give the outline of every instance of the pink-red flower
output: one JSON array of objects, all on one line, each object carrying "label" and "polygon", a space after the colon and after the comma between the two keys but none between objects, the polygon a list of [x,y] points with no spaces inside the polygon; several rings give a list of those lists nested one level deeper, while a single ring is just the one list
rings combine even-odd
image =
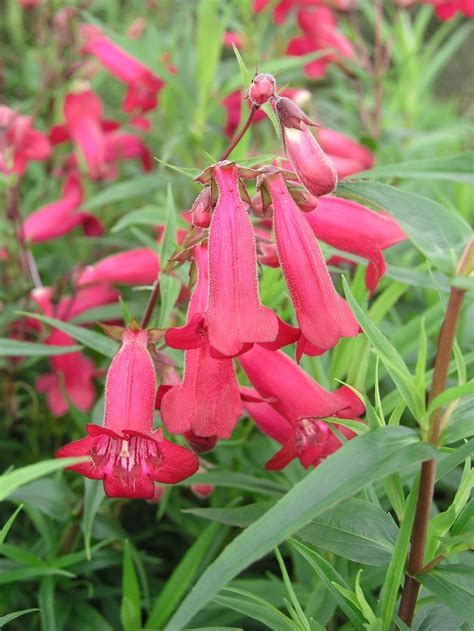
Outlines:
[{"label": "pink-red flower", "polygon": [[101,283],[134,284],[152,284],[156,279],[159,272],[159,260],[156,252],[151,248],[138,248],[108,256],[92,265],[87,266],[80,274],[77,280],[78,286]]},{"label": "pink-red flower", "polygon": [[32,127],[32,117],[24,116],[6,106],[0,105],[0,172],[7,174],[14,173],[21,176],[25,171],[29,161],[40,161],[48,159],[51,154],[51,146],[47,136]]},{"label": "pink-red flower", "polygon": [[[273,19],[275,23],[280,24],[286,20],[289,13],[293,8],[309,8],[321,5],[325,5],[338,10],[345,11],[352,9],[356,6],[357,0],[280,0],[273,9]],[[270,0],[254,0],[253,5],[253,10],[258,13],[264,10],[270,2]]]},{"label": "pink-red flower", "polygon": [[287,54],[299,56],[329,48],[332,52],[306,64],[303,69],[309,77],[320,78],[324,76],[328,65],[335,62],[341,57],[351,59],[354,55],[354,50],[351,43],[338,29],[337,19],[332,11],[325,6],[315,6],[313,10],[303,9],[298,12],[298,23],[303,32],[303,35],[293,38],[288,45]]},{"label": "pink-red flower", "polygon": [[121,348],[112,361],[107,374],[105,393],[105,405],[103,426],[87,424],[87,437],[64,446],[57,452],[56,457],[87,456],[88,461],[69,468],[91,479],[102,479],[107,497],[117,497],[149,499],[153,498],[155,490],[154,482],[177,483],[195,473],[200,465],[194,453],[163,438],[161,430],[153,431],[153,418],[156,389],[156,381],[152,358],[147,347],[150,341],[148,332],[132,326],[123,331]]},{"label": "pink-red flower", "polygon": [[53,127],[50,136],[52,143],[56,144],[71,140],[78,149],[87,166],[89,175],[92,179],[113,178],[117,176],[117,162],[121,159],[139,158],[145,170],[150,170],[152,166],[151,155],[140,138],[132,134],[118,131],[118,123],[103,118],[103,109],[101,100],[94,92],[87,90],[82,92],[68,94],[65,98],[64,105],[64,124]]},{"label": "pink-red flower", "polygon": [[358,203],[340,198],[328,196],[320,199],[316,210],[305,214],[304,218],[308,221],[317,238],[340,250],[366,258],[369,262],[366,274],[366,285],[370,291],[374,292],[386,268],[382,250],[392,246],[406,238],[403,231],[395,219],[384,213],[372,211]]},{"label": "pink-red flower", "polygon": [[83,200],[83,188],[79,174],[75,171],[71,171],[64,185],[61,198],[42,207],[32,213],[24,220],[22,234],[24,239],[32,243],[39,243],[58,238],[68,233],[78,226],[81,226],[86,236],[94,236],[102,234],[103,228],[99,220],[91,214],[84,211],[77,211]]},{"label": "pink-red flower", "polygon": [[275,341],[278,333],[278,322],[274,312],[260,304],[258,287],[255,238],[251,221],[244,209],[239,190],[239,174],[235,164],[229,162],[216,164],[212,169],[219,192],[219,198],[212,217],[209,235],[209,294],[206,318],[207,322],[207,332],[210,345],[225,356],[235,356],[254,343]]},{"label": "pink-red flower", "polygon": [[474,18],[474,0],[397,0],[396,3],[400,6],[406,7],[415,4],[427,4],[432,5],[438,18],[444,21],[452,19],[458,12],[468,18]]},{"label": "pink-red flower", "polygon": [[[320,419],[327,417],[356,418],[364,412],[364,405],[350,389],[344,386],[333,392],[327,391],[313,380],[286,355],[280,351],[269,351],[256,344],[252,349],[239,357],[239,362],[259,395],[265,399],[261,402],[248,396],[244,400],[244,407],[262,431],[282,444],[283,448],[266,464],[267,468],[280,469],[287,465],[293,458],[298,457],[304,466],[316,465],[340,446],[340,442],[332,433],[327,424]],[[352,437],[353,433],[340,426],[335,426],[347,437]]]},{"label": "pink-red flower", "polygon": [[164,81],[142,63],[127,53],[103,34],[97,27],[90,25],[82,25],[81,33],[86,40],[81,52],[94,55],[109,71],[114,76],[127,85],[127,91],[123,105],[124,112],[144,112],[154,109],[157,105],[157,97],[164,85]]},{"label": "pink-red flower", "polygon": [[273,222],[278,255],[287,284],[301,332],[298,342],[298,358],[302,353],[315,354],[331,348],[344,336],[357,336],[359,327],[348,305],[342,297],[337,294],[315,237],[308,223],[289,193],[281,173],[276,172],[267,176],[266,182],[272,198],[273,208]]},{"label": "pink-red flower", "polygon": [[[49,361],[52,372],[40,376],[36,382],[37,390],[45,394],[47,398],[48,407],[55,416],[62,416],[69,409],[69,401],[77,408],[82,411],[86,411],[91,408],[95,400],[95,389],[93,380],[96,370],[94,363],[80,351],[50,357]],[[53,305],[51,288],[34,289],[32,293],[32,298],[45,314],[64,321],[70,320],[82,313],[94,307],[116,301],[118,296],[116,292],[109,287],[102,287],[80,290],[73,296],[62,298],[57,305]],[[44,342],[48,345],[71,346],[76,343],[69,335],[59,330],[54,330]]]},{"label": "pink-red flower", "polygon": [[[220,439],[229,438],[241,413],[242,409],[239,390],[232,359],[216,359],[212,357],[209,343],[205,336],[200,347],[186,352],[183,383],[170,389],[164,396],[161,403],[161,412],[163,421],[170,433],[183,434],[190,431],[197,437],[216,437]],[[208,295],[208,272],[207,247],[202,246],[194,248],[194,256],[198,271],[198,279],[189,305],[188,322],[206,310]],[[165,339],[169,340],[171,335],[179,335],[179,330],[170,330]]]}]

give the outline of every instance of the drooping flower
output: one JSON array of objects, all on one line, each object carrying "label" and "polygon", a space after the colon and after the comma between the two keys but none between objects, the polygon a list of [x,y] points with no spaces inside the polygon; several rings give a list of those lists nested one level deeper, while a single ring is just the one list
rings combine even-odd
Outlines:
[{"label": "drooping flower", "polygon": [[103,227],[99,220],[93,215],[84,211],[77,211],[83,200],[83,188],[79,174],[75,171],[70,171],[64,186],[61,198],[42,207],[32,213],[24,220],[22,234],[24,239],[32,243],[39,243],[55,239],[68,233],[78,226],[81,226],[86,236],[95,236],[103,233]]},{"label": "drooping flower", "polygon": [[145,170],[150,170],[152,166],[151,156],[140,137],[119,131],[118,123],[103,118],[103,109],[101,100],[94,92],[88,90],[66,95],[64,103],[64,124],[53,127],[50,137],[54,145],[70,140],[77,146],[87,166],[89,175],[92,179],[113,178],[117,176],[117,162],[121,159],[139,158]]},{"label": "drooping flower", "polygon": [[349,387],[343,386],[334,392],[326,390],[310,377],[289,357],[282,351],[271,351],[256,344],[251,350],[239,356],[238,360],[250,381],[261,397],[267,400],[270,406],[292,423],[301,418],[322,418],[336,415],[341,418],[355,418],[364,412],[364,405]]},{"label": "drooping flower", "polygon": [[156,389],[155,375],[152,358],[148,350],[149,332],[133,326],[123,331],[121,348],[115,356],[109,368],[106,381],[104,418],[102,426],[90,424],[86,427],[88,436],[65,446],[57,452],[56,457],[89,456],[88,461],[68,468],[92,479],[102,479],[107,496],[141,499],[152,499],[155,491],[154,482],[177,483],[195,473],[200,465],[197,457],[190,451],[163,438],[161,430],[153,431],[153,417]]},{"label": "drooping flower", "polygon": [[91,284],[104,283],[133,284],[152,284],[156,279],[159,272],[159,260],[156,251],[151,248],[139,248],[117,253],[104,258],[92,265],[87,266],[80,274],[76,283],[80,286]]},{"label": "drooping flower", "polygon": [[[266,181],[273,203],[273,222],[278,255],[287,284],[302,335],[298,341],[298,357],[303,353],[314,354],[331,348],[339,341],[340,337],[349,337],[356,336],[360,330],[358,324],[345,300],[337,294],[315,237],[308,223],[289,193],[283,175],[277,171],[267,176]],[[315,348],[308,347],[306,341]]]},{"label": "drooping flower", "polygon": [[0,105],[0,172],[7,174],[14,173],[21,176],[25,171],[29,161],[39,161],[48,159],[51,154],[51,146],[47,136],[32,127],[32,117],[24,116],[4,105]]},{"label": "drooping flower", "polygon": [[[51,357],[49,361],[52,372],[40,376],[36,381],[37,390],[45,394],[47,398],[48,407],[55,416],[62,416],[69,408],[69,399],[76,408],[84,412],[91,408],[95,400],[95,389],[93,380],[96,370],[94,362],[79,351]],[[33,289],[31,296],[33,300],[47,316],[52,316],[59,320],[68,321],[92,308],[116,301],[118,296],[116,292],[107,286],[79,290],[75,295],[63,297],[57,305],[53,305],[51,288]],[[72,346],[76,343],[69,335],[59,330],[53,330],[44,343],[61,346]]]},{"label": "drooping flower", "polygon": [[[341,442],[330,430],[328,424],[320,419],[327,417],[356,418],[365,411],[363,404],[351,390],[344,386],[333,392],[326,391],[303,371],[286,355],[280,351],[272,352],[256,345],[248,352],[239,357],[239,361],[256,391],[267,400],[260,401],[246,397],[244,401],[244,407],[261,431],[283,445],[282,449],[266,464],[267,469],[281,469],[297,456],[305,467],[314,466],[341,446]],[[355,434],[338,424],[333,426],[347,438],[351,438]]]},{"label": "drooping flower", "polygon": [[308,63],[304,66],[305,73],[312,78],[321,78],[325,75],[327,66],[342,57],[351,59],[354,54],[354,49],[351,43],[338,29],[338,22],[333,12],[327,6],[315,6],[312,10],[302,9],[298,11],[298,23],[303,32],[303,35],[293,38],[288,45],[287,54],[299,56],[320,50],[331,49],[333,52]]},{"label": "drooping flower", "polygon": [[385,271],[385,261],[382,254],[383,250],[392,246],[406,238],[405,234],[395,219],[384,213],[372,211],[358,203],[337,197],[328,196],[320,199],[316,210],[305,214],[304,218],[308,221],[317,238],[340,250],[352,253],[368,259],[369,263],[366,274],[366,285],[370,291],[374,292],[380,279]]},{"label": "drooping flower", "polygon": [[334,165],[322,149],[309,129],[307,125],[315,125],[291,99],[285,97],[281,97],[276,100],[275,110],[281,124],[283,144],[289,159],[300,181],[312,195],[318,197],[333,192],[337,185],[337,173]]},{"label": "drooping flower", "polygon": [[[229,438],[241,413],[242,409],[239,390],[232,359],[216,359],[212,357],[209,343],[204,333],[202,345],[198,348],[186,351],[183,381],[181,385],[173,387],[164,394],[161,404],[162,421],[170,432],[178,434],[193,433],[190,445],[202,438]],[[198,280],[189,304],[188,323],[197,315],[205,312],[208,298],[208,266],[207,247],[201,246],[194,248],[194,256],[198,271]]]},{"label": "drooping flower", "polygon": [[164,86],[163,80],[155,74],[141,62],[127,53],[103,34],[98,27],[90,25],[82,25],[81,32],[86,41],[80,52],[94,55],[113,75],[127,85],[127,92],[123,105],[123,111],[139,113],[155,109],[159,92]]},{"label": "drooping flower", "polygon": [[219,198],[212,217],[209,235],[209,297],[206,317],[208,338],[211,346],[224,356],[235,356],[254,343],[275,341],[278,333],[278,322],[274,313],[269,309],[262,306],[259,300],[255,240],[252,224],[244,209],[239,192],[239,174],[235,164],[229,162],[216,164],[212,169],[219,191]]}]

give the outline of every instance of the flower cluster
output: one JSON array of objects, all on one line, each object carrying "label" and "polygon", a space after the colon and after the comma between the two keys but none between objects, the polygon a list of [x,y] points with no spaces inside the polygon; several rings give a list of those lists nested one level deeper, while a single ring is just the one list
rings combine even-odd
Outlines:
[{"label": "flower cluster", "polygon": [[[160,261],[153,246],[115,252],[70,272],[71,295],[64,295],[59,285],[35,288],[28,297],[43,314],[67,323],[82,313],[81,325],[90,326],[86,311],[119,301],[118,285],[153,284],[159,289],[160,274],[174,274],[178,265],[190,265],[190,285],[181,287],[179,301],[189,299],[186,322],[159,332],[135,321],[114,323],[105,330],[121,344],[106,373],[103,425],[86,425],[87,436],[60,448],[57,457],[85,456],[87,460],[70,468],[89,478],[103,480],[107,496],[158,500],[164,484],[180,482],[200,469],[199,455],[230,437],[244,413],[281,447],[265,466],[279,470],[298,458],[304,467],[316,466],[355,434],[345,420],[363,422],[364,405],[350,387],[330,391],[311,379],[298,364],[303,356],[323,355],[345,338],[357,337],[361,329],[330,273],[321,242],[338,251],[328,261],[338,267],[364,258],[367,262],[365,281],[369,295],[374,293],[385,271],[384,250],[406,238],[394,218],[335,195],[339,179],[370,168],[374,160],[371,151],[354,139],[313,121],[301,108],[310,98],[308,90],[289,88],[279,91],[274,76],[258,72],[248,88],[249,124],[264,120],[270,106],[280,126],[281,153],[274,162],[250,168],[225,158],[209,166],[195,180],[203,185],[186,217],[190,227],[174,235],[181,249],[170,261]],[[60,122],[44,133],[33,127],[32,119],[4,106],[0,106],[0,171],[20,182],[31,160],[45,161],[51,173],[62,180],[62,196],[31,212],[18,226],[18,240],[30,249],[80,228],[87,237],[105,233],[104,225],[87,208],[88,183],[106,183],[118,178],[123,161],[135,159],[146,173],[154,166],[144,139],[151,126],[147,115],[155,109],[165,81],[111,40],[98,27],[83,24],[79,27],[81,60],[90,77],[104,68],[126,86],[122,106],[125,124],[106,118],[104,103],[88,81],[77,82],[63,97]],[[296,56],[325,51],[303,67],[308,78],[321,79],[329,66],[357,62],[355,48],[338,27],[340,13],[354,10],[355,0],[284,0],[272,4],[274,22],[282,24],[293,10],[300,33],[289,42],[286,53]],[[71,405],[87,413],[96,400],[94,380],[102,374],[92,359],[76,349],[50,358],[50,371],[35,382],[55,416],[63,415]],[[293,313],[285,319],[261,302],[259,266],[280,268]],[[73,338],[58,329],[48,330],[34,318],[12,323],[12,337],[40,336],[50,346],[73,346]],[[235,90],[222,101],[227,115],[224,133],[232,139],[240,123],[242,95]],[[440,19],[448,19],[457,11],[473,16],[471,2],[431,1]],[[181,377],[164,346],[184,351],[184,369]],[[241,46],[245,40],[237,34],[227,33],[223,43]],[[254,0],[254,12],[267,11],[268,0]],[[145,25],[136,23],[128,36],[139,37]],[[53,169],[51,156],[58,153],[60,166]],[[163,226],[156,226],[156,241],[162,239]],[[154,429],[158,411],[163,428]],[[166,439],[164,430],[182,445]],[[170,75],[179,71],[169,65]]]}]

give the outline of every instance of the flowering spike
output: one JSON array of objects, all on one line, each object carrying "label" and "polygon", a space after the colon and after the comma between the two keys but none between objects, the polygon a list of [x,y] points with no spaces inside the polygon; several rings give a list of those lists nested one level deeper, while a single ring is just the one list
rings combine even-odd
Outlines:
[{"label": "flowering spike", "polygon": [[219,196],[210,227],[209,242],[209,296],[207,318],[209,342],[218,352],[228,356],[235,356],[243,350],[245,344],[275,341],[278,331],[278,323],[275,314],[259,303],[255,238],[250,219],[244,210],[238,189],[238,174],[236,166],[231,163],[221,163],[214,166],[213,172],[219,189]]},{"label": "flowering spike", "polygon": [[310,343],[320,349],[331,349],[342,336],[356,336],[359,332],[359,327],[347,303],[336,292],[316,239],[309,225],[288,192],[282,175],[277,173],[268,176],[267,181],[273,201],[275,238],[280,262],[288,287],[302,335]]}]

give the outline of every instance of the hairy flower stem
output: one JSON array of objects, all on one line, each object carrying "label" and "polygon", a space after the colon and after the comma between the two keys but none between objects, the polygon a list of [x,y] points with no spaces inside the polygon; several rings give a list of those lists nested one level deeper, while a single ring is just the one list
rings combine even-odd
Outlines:
[{"label": "hairy flower stem", "polygon": [[255,114],[258,110],[259,106],[253,104],[250,110],[249,115],[244,125],[241,129],[232,140],[229,145],[220,158],[221,161],[225,160],[231,153],[243,137],[246,132],[249,128],[251,124],[253,118]]},{"label": "hairy flower stem", "polygon": [[141,323],[141,328],[146,328],[149,323],[160,292],[159,278],[157,278],[154,283],[153,288],[147,303],[143,317]]},{"label": "hairy flower stem", "polygon": [[[407,574],[404,585],[399,610],[399,616],[409,627],[412,622],[415,610],[420,584],[415,577],[424,568],[424,553],[435,484],[436,468],[436,459],[422,462],[419,493],[411,538],[411,546],[407,568]],[[429,403],[445,390],[448,376],[449,364],[455,339],[456,330],[461,311],[465,290],[460,288],[452,287],[446,312],[439,336],[431,389],[429,395]],[[437,408],[432,415],[428,440],[437,447],[443,428],[443,416],[441,408]],[[470,272],[465,262],[472,260],[474,249],[474,238],[471,238],[461,258],[457,272],[466,275]]]}]

